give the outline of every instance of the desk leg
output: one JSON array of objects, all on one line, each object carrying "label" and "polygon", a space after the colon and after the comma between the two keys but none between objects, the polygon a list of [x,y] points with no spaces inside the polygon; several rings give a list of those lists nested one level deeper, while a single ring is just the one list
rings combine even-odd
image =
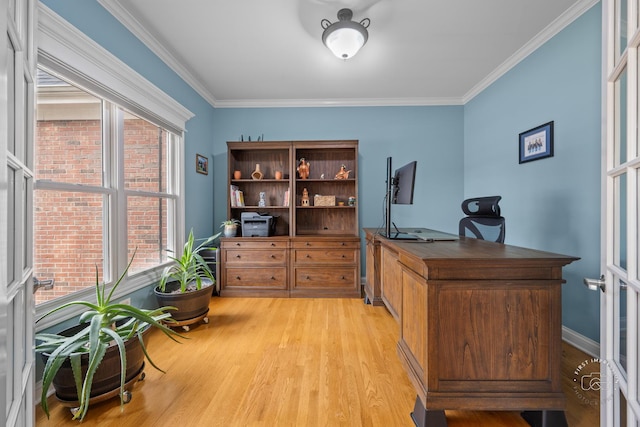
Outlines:
[{"label": "desk leg", "polygon": [[433,410],[429,411],[425,409],[419,397],[417,395],[412,414],[411,412],[411,417],[417,427],[447,427],[447,422],[444,410]]},{"label": "desk leg", "polygon": [[544,410],[540,411],[525,411],[521,413],[521,417],[532,427],[568,427],[564,411],[559,411]]}]

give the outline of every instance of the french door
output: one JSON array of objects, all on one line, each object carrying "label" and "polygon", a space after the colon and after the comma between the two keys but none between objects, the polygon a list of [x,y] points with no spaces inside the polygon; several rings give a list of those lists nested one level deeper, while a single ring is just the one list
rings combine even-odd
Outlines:
[{"label": "french door", "polygon": [[639,334],[640,272],[639,262],[640,246],[639,232],[640,148],[640,61],[638,49],[640,44],[639,13],[639,0],[603,0],[603,73],[604,83],[603,98],[605,125],[603,129],[603,188],[602,271],[600,362],[602,384],[601,391],[601,425],[614,427],[625,426],[640,426],[640,401],[638,395],[639,374],[638,358]]},{"label": "french door", "polygon": [[32,290],[32,228],[34,97],[35,48],[34,39],[36,4],[34,0],[5,0],[0,3],[0,33],[5,35],[5,42],[0,50],[0,425],[11,427],[34,425],[34,413],[33,390],[34,385],[33,318],[34,308]]}]

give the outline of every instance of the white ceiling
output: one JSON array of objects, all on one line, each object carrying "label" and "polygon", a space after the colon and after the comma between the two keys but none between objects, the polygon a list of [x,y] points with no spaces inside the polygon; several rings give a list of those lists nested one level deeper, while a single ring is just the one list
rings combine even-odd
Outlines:
[{"label": "white ceiling", "polygon": [[[141,0],[100,0],[101,4],[139,37],[214,106],[393,105],[432,105],[463,104],[529,53],[595,4],[598,0]],[[321,42],[322,30],[320,20],[336,21],[337,11],[344,7],[352,8],[354,21],[370,18],[369,41],[354,58],[345,61],[335,58]]]}]

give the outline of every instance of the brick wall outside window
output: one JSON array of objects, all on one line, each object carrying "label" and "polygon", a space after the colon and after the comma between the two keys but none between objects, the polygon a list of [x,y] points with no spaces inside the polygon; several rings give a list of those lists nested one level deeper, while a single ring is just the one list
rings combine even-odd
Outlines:
[{"label": "brick wall outside window", "polygon": [[[38,190],[34,194],[35,276],[41,279],[55,278],[54,290],[37,292],[35,296],[37,304],[95,285],[97,265],[99,280],[103,281],[104,216],[107,206],[105,196],[95,193]],[[39,120],[37,124],[35,166],[37,179],[102,187],[102,133],[100,120]],[[158,146],[158,127],[143,120],[135,118],[125,120],[125,180],[127,189],[153,192],[166,191],[166,167],[160,168],[160,157],[166,165],[166,142]],[[127,222],[129,255],[137,248],[135,263],[130,272],[139,271],[166,259],[167,201],[158,197],[133,197],[128,200]]]}]

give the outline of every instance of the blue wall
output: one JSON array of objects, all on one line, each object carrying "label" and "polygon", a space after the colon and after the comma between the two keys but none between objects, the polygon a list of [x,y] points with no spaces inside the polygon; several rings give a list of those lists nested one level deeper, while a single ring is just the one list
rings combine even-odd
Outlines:
[{"label": "blue wall", "polygon": [[[501,207],[506,220],[506,243],[529,247],[576,256],[582,259],[565,268],[564,275],[567,282],[563,287],[563,324],[573,330],[599,342],[599,294],[588,290],[582,284],[582,277],[600,277],[600,265],[601,71],[601,8],[599,3],[471,101],[465,105],[464,190],[465,197],[498,194],[502,196]],[[554,157],[519,164],[518,134],[550,121],[555,121]]]},{"label": "blue wall", "polygon": [[195,160],[196,152],[210,158],[211,152],[213,107],[186,83],[100,5],[94,0],[41,0],[44,4],[92,39],[196,115],[186,123],[185,144],[185,176],[186,198],[185,223],[187,233],[193,227],[195,236],[202,237],[211,235],[215,232],[211,216],[213,208],[213,177],[210,170],[208,175],[195,173]]},{"label": "blue wall", "polygon": [[[217,232],[219,223],[226,218],[226,188],[227,176],[226,141],[263,135],[266,140],[359,139],[360,223],[362,227],[382,226],[386,156],[392,156],[396,167],[415,159],[418,163],[415,205],[394,207],[393,220],[400,226],[422,225],[456,233],[461,200],[471,196],[501,194],[503,198],[501,205],[507,221],[507,243],[578,256],[582,258],[564,270],[568,283],[563,286],[563,325],[599,342],[599,295],[585,290],[581,283],[583,276],[598,277],[600,265],[600,29],[600,4],[594,7],[463,107],[349,107],[313,108],[214,109],[94,0],[43,0],[47,5],[197,115],[187,123],[185,158],[186,184],[186,227],[200,237]],[[518,134],[552,119],[555,123],[555,157],[518,165]],[[195,152],[210,157],[210,172],[208,176],[196,174],[193,167]]]}]

